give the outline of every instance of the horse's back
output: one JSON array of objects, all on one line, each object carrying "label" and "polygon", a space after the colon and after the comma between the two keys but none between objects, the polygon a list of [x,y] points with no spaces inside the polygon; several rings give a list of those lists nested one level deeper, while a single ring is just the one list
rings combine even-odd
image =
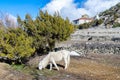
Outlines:
[{"label": "horse's back", "polygon": [[52,59],[53,57],[55,61],[60,61],[64,58],[68,58],[66,57],[70,56],[70,51],[64,50],[59,50],[61,51],[54,52],[50,52],[50,56]]},{"label": "horse's back", "polygon": [[62,54],[65,56],[66,54],[66,56],[70,55],[70,51],[65,50],[61,50]]},{"label": "horse's back", "polygon": [[59,51],[57,52],[50,52],[50,56],[52,59],[53,57],[55,61],[59,61],[62,60],[63,56]]}]

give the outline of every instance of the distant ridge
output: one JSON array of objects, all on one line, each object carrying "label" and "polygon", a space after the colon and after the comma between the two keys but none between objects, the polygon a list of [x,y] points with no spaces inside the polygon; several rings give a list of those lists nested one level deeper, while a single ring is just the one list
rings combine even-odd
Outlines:
[{"label": "distant ridge", "polygon": [[120,1],[119,3],[109,9],[105,11],[100,13],[99,16],[100,19],[103,20],[103,23],[101,23],[107,27],[107,28],[116,27],[120,27]]}]

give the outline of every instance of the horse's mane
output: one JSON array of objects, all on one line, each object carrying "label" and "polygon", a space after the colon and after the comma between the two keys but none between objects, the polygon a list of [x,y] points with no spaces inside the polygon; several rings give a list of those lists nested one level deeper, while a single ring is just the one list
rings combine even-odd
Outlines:
[{"label": "horse's mane", "polygon": [[48,55],[42,55],[41,57],[40,55],[39,61],[43,60],[45,57],[46,56]]}]

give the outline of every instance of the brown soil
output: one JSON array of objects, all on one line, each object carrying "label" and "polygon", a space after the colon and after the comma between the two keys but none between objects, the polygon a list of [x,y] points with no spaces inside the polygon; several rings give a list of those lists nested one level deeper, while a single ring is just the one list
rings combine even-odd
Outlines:
[{"label": "brown soil", "polygon": [[87,55],[87,57],[71,57],[71,62],[69,68],[66,70],[62,69],[64,68],[59,66],[60,68],[60,70],[56,75],[50,76],[49,75],[47,79],[50,80],[120,80],[120,55],[108,55],[98,54],[100,55],[96,54],[91,54]]}]

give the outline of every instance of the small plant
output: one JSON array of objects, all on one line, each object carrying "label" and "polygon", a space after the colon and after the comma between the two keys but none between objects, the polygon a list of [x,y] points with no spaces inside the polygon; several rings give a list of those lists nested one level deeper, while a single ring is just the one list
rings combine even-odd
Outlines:
[{"label": "small plant", "polygon": [[86,29],[91,27],[91,26],[95,27],[93,26],[97,26],[103,23],[103,20],[101,19],[97,20],[97,19],[93,21],[88,23],[81,24],[77,27],[80,29]]},{"label": "small plant", "polygon": [[23,64],[19,65],[21,64],[16,65],[15,64],[11,65],[13,69],[20,71],[24,69],[25,65]]},{"label": "small plant", "polygon": [[120,23],[117,22],[113,24],[113,28],[120,27]]},{"label": "small plant", "polygon": [[86,29],[90,27],[90,24],[88,23],[83,23],[85,24],[81,24],[77,27],[80,29]]}]

